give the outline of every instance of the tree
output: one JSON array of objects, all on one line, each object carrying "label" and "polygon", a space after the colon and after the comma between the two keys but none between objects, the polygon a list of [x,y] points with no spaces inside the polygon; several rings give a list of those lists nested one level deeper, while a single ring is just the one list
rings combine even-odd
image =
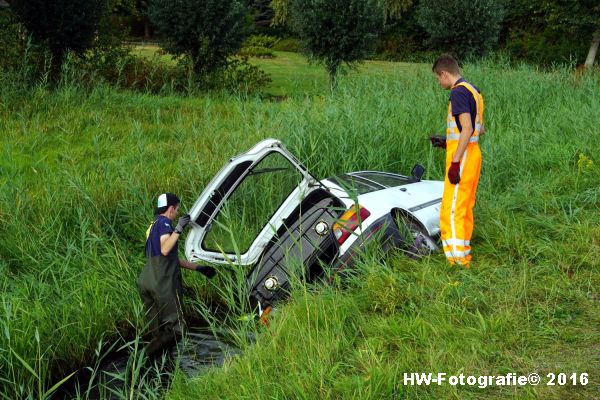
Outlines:
[{"label": "tree", "polygon": [[590,46],[586,60],[584,65],[589,68],[593,65],[598,51],[598,49],[600,46],[600,30],[599,30],[597,31],[596,31],[592,38],[592,42]]},{"label": "tree", "polygon": [[540,5],[540,11],[545,14],[545,20],[548,26],[560,34],[565,34],[570,36],[576,40],[580,38],[587,37],[591,41],[585,65],[589,66],[593,65],[600,41],[600,2],[597,0],[543,0]]},{"label": "tree", "polygon": [[384,13],[385,21],[397,20],[401,18],[402,14],[403,16],[406,11],[408,11],[413,4],[413,0],[384,0]]},{"label": "tree", "polygon": [[531,60],[548,65],[558,62],[581,62],[584,58],[587,50],[589,63],[593,63],[597,45],[596,34],[600,35],[600,2],[592,0],[509,0],[507,11],[504,34],[508,49],[514,56]]},{"label": "tree", "polygon": [[184,0],[174,1],[152,0],[148,10],[150,19],[157,29],[162,46],[170,53],[177,56],[184,55],[189,56],[193,64],[194,73],[199,76],[205,73],[213,72],[227,65],[228,56],[238,51],[249,31],[248,12],[243,2],[239,0]]},{"label": "tree", "polygon": [[[384,9],[384,20],[386,21],[398,19],[413,5],[414,0],[382,0]],[[285,25],[289,19],[289,12],[291,0],[271,0],[271,7],[274,13],[272,23],[276,25]]]},{"label": "tree", "polygon": [[460,58],[471,56],[483,56],[497,44],[500,31],[505,12],[502,0],[430,0],[419,2],[416,19],[429,35],[430,44],[445,51],[453,53]]},{"label": "tree", "polygon": [[12,0],[10,4],[13,12],[31,35],[34,41],[47,46],[52,55],[52,79],[56,79],[59,75],[60,70],[66,54],[71,51],[81,55],[92,46],[94,38],[102,17],[107,13],[108,6],[106,0]]},{"label": "tree", "polygon": [[271,0],[252,0],[252,7],[254,23],[257,28],[267,28],[271,25],[274,14],[273,8],[271,6]]},{"label": "tree", "polygon": [[338,70],[343,63],[350,66],[366,58],[373,47],[375,40],[383,26],[383,8],[381,0],[291,0],[289,7],[289,16],[291,28],[298,36],[309,57],[324,65],[329,75],[332,88],[336,86],[336,78]]}]

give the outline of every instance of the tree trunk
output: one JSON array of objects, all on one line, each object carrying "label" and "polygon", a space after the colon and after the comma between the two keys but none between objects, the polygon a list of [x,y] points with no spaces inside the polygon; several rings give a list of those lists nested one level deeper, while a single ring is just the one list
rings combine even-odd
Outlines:
[{"label": "tree trunk", "polygon": [[327,72],[329,77],[330,89],[332,92],[336,89],[337,85],[337,76],[340,63],[335,61],[328,61],[330,62],[325,62],[325,68]]},{"label": "tree trunk", "polygon": [[58,48],[51,48],[50,51],[52,56],[49,74],[49,79],[52,84],[57,84],[60,80],[62,69],[62,65],[64,61],[65,57],[65,50]]},{"label": "tree trunk", "polygon": [[585,67],[588,68],[592,67],[593,64],[597,54],[600,43],[600,30],[599,30],[594,33],[590,48],[585,62]]},{"label": "tree trunk", "polygon": [[144,21],[144,36],[145,40],[149,40],[150,38],[150,28],[149,23],[147,18],[145,16]]},{"label": "tree trunk", "polygon": [[337,71],[329,71],[329,77],[330,89],[332,92],[335,91],[335,90],[337,86]]}]

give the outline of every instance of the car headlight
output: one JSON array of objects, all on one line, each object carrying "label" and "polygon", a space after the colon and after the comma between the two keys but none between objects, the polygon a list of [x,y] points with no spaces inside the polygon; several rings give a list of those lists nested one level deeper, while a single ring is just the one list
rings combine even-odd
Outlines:
[{"label": "car headlight", "polygon": [[275,276],[271,276],[264,281],[264,286],[267,290],[272,291],[274,291],[279,285],[277,278]]}]

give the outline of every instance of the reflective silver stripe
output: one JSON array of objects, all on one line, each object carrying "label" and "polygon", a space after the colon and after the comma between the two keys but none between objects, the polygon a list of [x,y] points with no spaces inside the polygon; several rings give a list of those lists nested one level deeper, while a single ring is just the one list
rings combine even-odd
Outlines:
[{"label": "reflective silver stripe", "polygon": [[[451,237],[454,238],[456,237],[455,220],[454,216],[455,212],[457,197],[460,182],[454,186],[453,196],[451,206],[450,218],[451,228]],[[461,161],[460,172],[462,174],[462,166],[466,157],[466,150]],[[457,250],[454,244],[451,248],[451,254],[457,254]],[[459,257],[461,256],[455,255],[454,257]]]},{"label": "reflective silver stripe", "polygon": [[461,246],[465,247],[470,246],[470,241],[468,240],[455,239],[449,238],[451,239],[442,240],[444,246],[455,246],[453,245]]},{"label": "reflective silver stripe", "polygon": [[[446,140],[448,141],[457,140],[457,142],[460,138],[460,134],[455,133],[451,133],[446,135]],[[478,135],[475,135],[470,137],[469,143],[473,143],[478,142]]]},{"label": "reflective silver stripe", "polygon": [[464,253],[465,252],[461,252],[455,251],[457,252],[451,251],[446,251],[445,254],[447,258],[457,258],[462,257],[462,258],[466,257]]},{"label": "reflective silver stripe", "polygon": [[445,256],[448,258],[466,258],[470,253],[470,251],[445,251]]},{"label": "reflective silver stripe", "polygon": [[[447,124],[447,128],[451,129],[458,128],[458,126],[456,122],[454,121],[449,121]],[[475,126],[475,130],[476,132],[480,132],[481,128],[481,124],[480,123],[476,123]]]}]

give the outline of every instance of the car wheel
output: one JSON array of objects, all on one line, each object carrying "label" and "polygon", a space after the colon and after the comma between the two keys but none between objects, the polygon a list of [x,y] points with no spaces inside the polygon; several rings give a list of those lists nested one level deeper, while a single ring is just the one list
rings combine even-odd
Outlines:
[{"label": "car wheel", "polygon": [[399,249],[411,258],[417,259],[438,251],[439,247],[435,240],[417,223],[410,218],[405,216],[396,216],[396,223],[400,234],[403,239]]}]

